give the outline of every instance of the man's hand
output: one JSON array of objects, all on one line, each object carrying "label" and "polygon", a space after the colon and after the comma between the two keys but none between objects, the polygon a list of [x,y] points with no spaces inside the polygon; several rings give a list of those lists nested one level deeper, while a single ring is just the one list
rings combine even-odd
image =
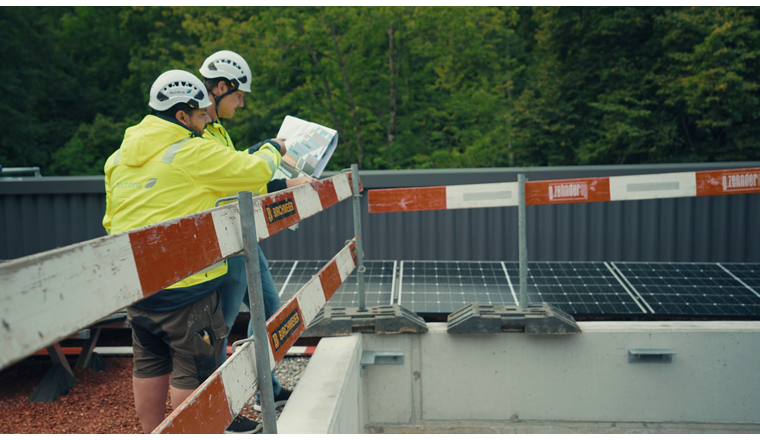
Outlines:
[{"label": "man's hand", "polygon": [[279,149],[282,157],[286,154],[287,150],[285,146],[285,139],[279,138],[270,139],[265,141],[260,142],[252,146],[248,150],[249,154],[253,154],[257,152],[264,144],[268,143],[272,143],[276,145]]},{"label": "man's hand", "polygon": [[318,180],[312,177],[307,176],[300,177],[286,180],[286,184],[287,188],[291,188],[297,186],[308,183],[315,189],[313,190],[318,190]]}]

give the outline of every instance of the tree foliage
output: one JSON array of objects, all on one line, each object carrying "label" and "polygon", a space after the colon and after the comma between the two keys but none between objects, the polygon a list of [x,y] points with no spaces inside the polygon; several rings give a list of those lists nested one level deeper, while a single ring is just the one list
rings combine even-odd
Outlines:
[{"label": "tree foliage", "polygon": [[147,114],[147,92],[154,79],[165,70],[177,68],[196,72],[205,57],[222,48],[236,51],[248,60],[253,72],[253,92],[228,126],[239,149],[276,134],[284,117],[290,114],[338,129],[341,141],[329,167],[340,170],[358,161],[364,169],[388,169],[760,160],[759,9],[754,7],[283,7],[0,7],[1,56],[0,117],[11,123],[0,141],[0,164],[7,166],[41,166],[44,174],[100,174],[104,159],[119,146],[125,128]]}]

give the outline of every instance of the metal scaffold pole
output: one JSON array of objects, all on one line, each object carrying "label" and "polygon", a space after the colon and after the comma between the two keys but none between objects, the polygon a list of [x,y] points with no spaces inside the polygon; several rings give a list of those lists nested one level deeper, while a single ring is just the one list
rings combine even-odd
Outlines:
[{"label": "metal scaffold pole", "polygon": [[238,192],[241,227],[244,249],[245,262],[252,326],[254,342],[256,367],[262,411],[263,432],[269,434],[277,434],[276,420],[269,354],[262,286],[258,252],[258,243],[255,226],[252,191]]},{"label": "metal scaffold pole", "polygon": [[527,308],[528,304],[527,297],[527,245],[526,222],[526,206],[525,185],[526,179],[524,174],[518,174],[518,227],[519,249],[519,280],[520,278],[519,295],[520,307]]},{"label": "metal scaffold pole", "polygon": [[354,220],[355,238],[357,257],[357,275],[358,283],[359,305],[358,311],[362,312],[366,311],[365,296],[365,289],[364,278],[365,268],[363,264],[363,245],[362,236],[361,213],[361,195],[359,189],[359,177],[358,164],[352,164],[351,170],[353,197],[353,210]]}]

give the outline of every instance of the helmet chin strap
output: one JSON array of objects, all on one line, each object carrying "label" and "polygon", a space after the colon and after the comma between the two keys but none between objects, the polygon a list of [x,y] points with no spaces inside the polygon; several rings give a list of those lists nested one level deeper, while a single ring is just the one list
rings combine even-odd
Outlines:
[{"label": "helmet chin strap", "polygon": [[219,104],[223,98],[237,91],[239,87],[237,80],[227,80],[230,85],[227,92],[219,96],[210,91],[209,90],[209,95],[213,97],[215,106],[215,112],[219,121],[221,118],[219,114]]}]

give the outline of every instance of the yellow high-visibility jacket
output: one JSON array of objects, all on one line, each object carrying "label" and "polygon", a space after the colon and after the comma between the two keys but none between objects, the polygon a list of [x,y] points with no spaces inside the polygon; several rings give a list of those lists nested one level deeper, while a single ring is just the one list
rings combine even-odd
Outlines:
[{"label": "yellow high-visibility jacket", "polygon": [[[229,134],[224,126],[220,122],[217,121],[207,124],[207,125],[202,138],[206,139],[217,142],[217,143],[234,151],[236,150]],[[259,195],[263,195],[268,193],[267,185],[266,184],[262,187],[257,189],[253,188],[250,189],[254,196]],[[228,194],[228,196],[237,195],[236,194]]]},{"label": "yellow high-visibility jacket", "polygon": [[[198,137],[180,123],[157,116],[148,115],[137,125],[127,129],[121,147],[108,158],[104,167],[107,204],[103,224],[108,234],[114,234],[212,208],[216,200],[241,191],[265,187],[280,163],[281,157],[277,148],[267,144],[253,154],[222,147],[217,142]],[[217,266],[186,278],[168,288],[188,287],[214,279],[226,273],[226,265],[221,263]]]}]

